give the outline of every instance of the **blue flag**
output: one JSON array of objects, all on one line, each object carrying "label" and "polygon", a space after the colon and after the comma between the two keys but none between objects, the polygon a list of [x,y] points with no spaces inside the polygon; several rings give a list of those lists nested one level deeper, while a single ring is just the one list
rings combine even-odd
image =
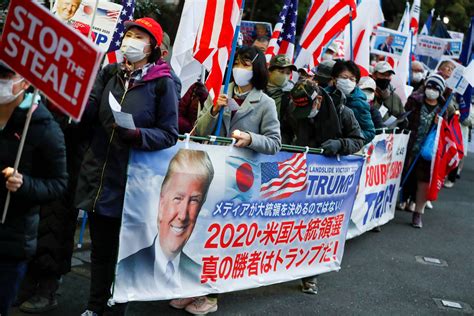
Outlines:
[{"label": "blue flag", "polygon": [[[460,57],[460,62],[466,67],[474,57],[473,51],[474,49],[474,33],[473,29],[474,25],[474,17],[471,17],[471,22],[467,33],[465,37]],[[472,87],[470,84],[462,97],[463,100],[457,99],[460,107],[460,122],[464,121],[469,115],[470,108],[472,95]]]}]

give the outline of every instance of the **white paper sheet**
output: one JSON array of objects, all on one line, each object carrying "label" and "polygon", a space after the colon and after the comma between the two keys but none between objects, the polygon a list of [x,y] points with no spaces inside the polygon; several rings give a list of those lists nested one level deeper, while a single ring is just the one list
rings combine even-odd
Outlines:
[{"label": "white paper sheet", "polygon": [[121,107],[120,105],[111,92],[109,92],[109,104],[111,108],[115,121],[117,125],[123,128],[130,129],[136,129],[134,122],[133,117],[130,113],[121,112]]}]

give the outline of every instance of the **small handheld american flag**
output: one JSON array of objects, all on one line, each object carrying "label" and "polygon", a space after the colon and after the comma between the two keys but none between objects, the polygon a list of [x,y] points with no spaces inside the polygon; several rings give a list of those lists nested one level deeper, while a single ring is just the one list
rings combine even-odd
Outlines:
[{"label": "small handheld american flag", "polygon": [[298,0],[285,0],[284,5],[279,15],[279,20],[275,26],[270,42],[265,54],[268,63],[272,57],[279,54],[286,54],[293,62],[296,27],[298,4]]},{"label": "small handheld american flag", "polygon": [[120,51],[121,42],[123,37],[125,33],[125,27],[124,22],[128,21],[133,19],[133,14],[135,7],[135,0],[122,0],[121,4],[123,7],[119,17],[115,31],[112,38],[112,41],[108,50],[106,64],[109,64],[123,61],[123,57]]},{"label": "small handheld american flag", "polygon": [[261,182],[262,182],[260,191],[262,197],[275,200],[286,198],[292,195],[293,193],[301,191],[305,189],[307,180],[307,174],[306,153],[297,153],[287,160],[280,162],[265,162],[261,164]]}]

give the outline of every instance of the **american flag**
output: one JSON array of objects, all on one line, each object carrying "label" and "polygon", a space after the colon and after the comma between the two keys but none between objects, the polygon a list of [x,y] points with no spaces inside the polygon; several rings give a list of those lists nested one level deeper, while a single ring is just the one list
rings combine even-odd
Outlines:
[{"label": "american flag", "polygon": [[279,20],[275,26],[270,42],[265,54],[268,63],[274,55],[285,54],[293,61],[294,51],[295,46],[294,45],[295,41],[296,27],[298,4],[298,0],[285,0],[284,4],[279,16]]},{"label": "american flag", "polygon": [[126,21],[133,20],[133,14],[135,6],[135,0],[122,0],[122,5],[123,7],[119,17],[115,31],[112,38],[112,41],[109,48],[105,64],[109,64],[123,61],[123,57],[120,51],[120,48],[125,29],[124,22]]},{"label": "american flag", "polygon": [[261,181],[262,183],[260,191],[262,197],[276,200],[285,198],[290,196],[294,193],[302,190],[306,187],[307,177],[306,153],[297,153],[287,160],[280,162],[266,162],[261,164]]},{"label": "american flag", "polygon": [[97,8],[97,14],[96,12],[97,18],[101,18],[106,20],[115,21],[119,15],[122,13],[118,10],[110,10],[101,8]]},{"label": "american flag", "polygon": [[206,86],[210,93],[211,98],[216,102],[221,89],[224,71],[225,71],[230,54],[235,30],[240,20],[240,11],[242,4],[242,0],[208,0],[206,6],[204,17],[198,32],[194,48],[194,59],[203,64],[210,73],[206,81]]},{"label": "american flag", "polygon": [[311,69],[319,64],[322,50],[329,42],[331,39],[344,30],[344,27],[349,23],[351,13],[354,20],[356,17],[356,5],[355,0],[315,0],[310,8],[300,41],[301,50],[295,62],[296,67],[301,67],[306,64],[310,64]]}]

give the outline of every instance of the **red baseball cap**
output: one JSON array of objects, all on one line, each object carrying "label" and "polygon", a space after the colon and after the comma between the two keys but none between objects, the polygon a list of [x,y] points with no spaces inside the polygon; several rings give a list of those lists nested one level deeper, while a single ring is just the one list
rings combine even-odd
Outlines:
[{"label": "red baseball cap", "polygon": [[143,29],[149,33],[150,35],[154,37],[157,42],[157,45],[160,46],[162,42],[163,36],[163,31],[159,23],[153,19],[148,17],[144,17],[146,18],[142,18],[135,20],[127,21],[124,24],[127,32],[131,27],[137,27]]}]

